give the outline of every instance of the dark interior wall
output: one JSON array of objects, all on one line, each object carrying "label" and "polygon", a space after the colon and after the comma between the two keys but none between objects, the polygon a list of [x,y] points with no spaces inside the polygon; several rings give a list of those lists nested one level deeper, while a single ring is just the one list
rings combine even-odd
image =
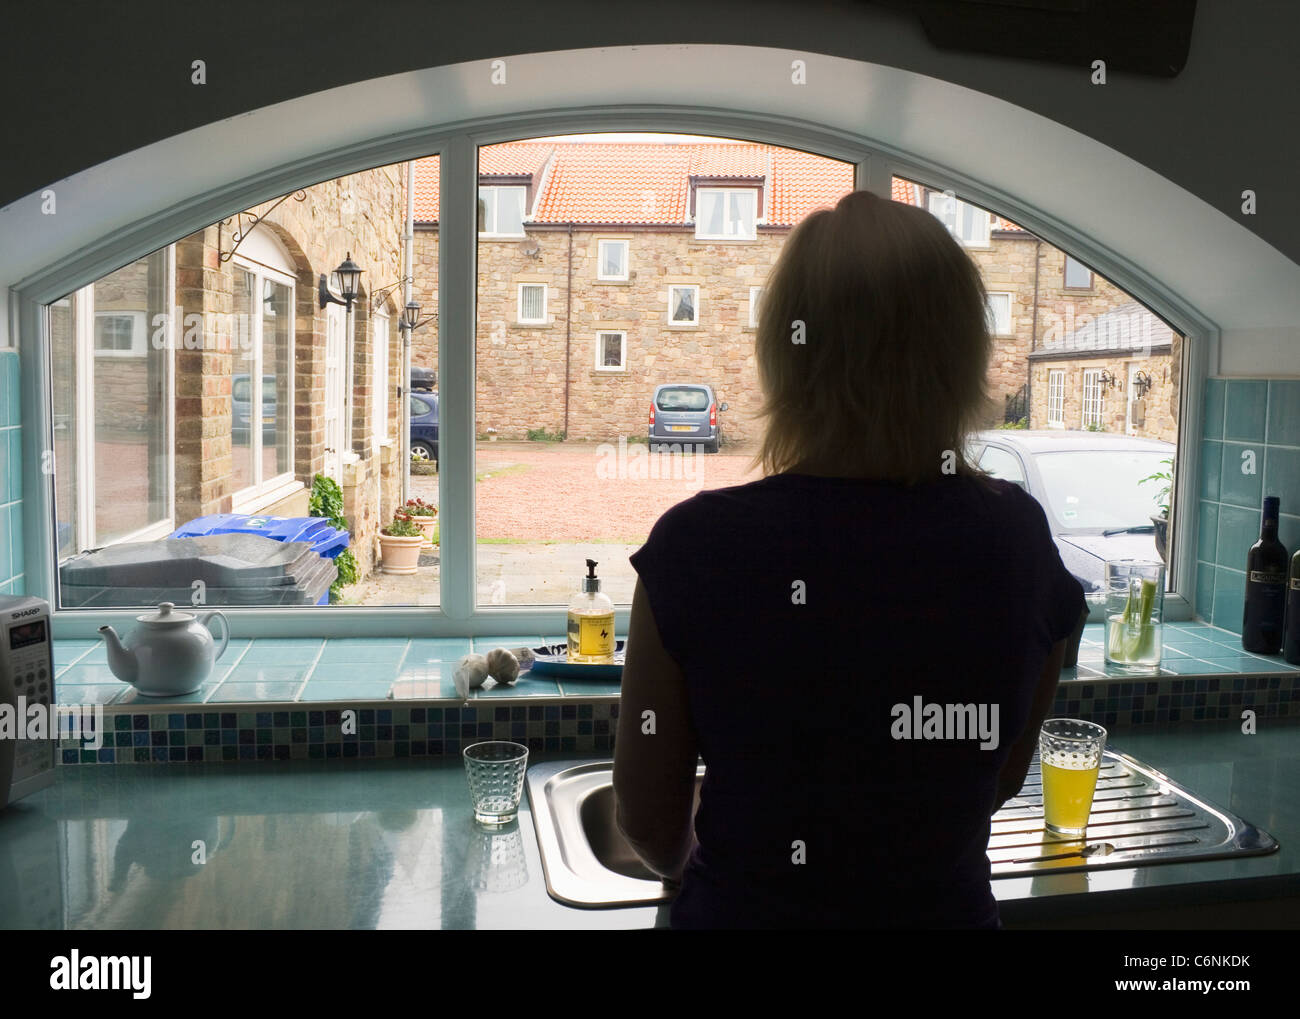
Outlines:
[{"label": "dark interior wall", "polygon": [[[1300,38],[1300,6],[1285,0],[1199,0],[1186,67],[1175,77],[1151,77],[1112,69],[1105,87],[1090,84],[1088,67],[942,51],[928,41],[914,12],[899,0],[882,7],[864,0],[619,0],[597,5],[587,0],[499,0],[491,6],[387,0],[367,5],[326,0],[307,5],[230,0],[215,5],[177,5],[171,0],[135,0],[125,5],[78,0],[54,5],[12,5],[4,11],[5,58],[0,67],[9,113],[0,154],[0,207],[72,173],[154,141],[255,108],[353,82],[426,67],[525,52],[636,44],[717,43],[778,47],[897,66],[987,92],[1075,128],[1132,156],[1241,222],[1300,263],[1300,195],[1295,168],[1300,162],[1300,88],[1296,88],[1294,47]],[[1241,192],[1249,187],[1258,194],[1258,214],[1241,217]],[[190,85],[190,64],[196,58],[207,64],[207,85]]]}]

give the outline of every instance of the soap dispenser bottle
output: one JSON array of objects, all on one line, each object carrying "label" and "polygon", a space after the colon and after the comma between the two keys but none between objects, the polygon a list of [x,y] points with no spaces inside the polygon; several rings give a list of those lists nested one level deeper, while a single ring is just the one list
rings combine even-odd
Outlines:
[{"label": "soap dispenser bottle", "polygon": [[595,572],[597,562],[587,558],[588,575],[582,579],[580,591],[573,596],[568,609],[567,624],[568,662],[579,664],[613,664],[615,647],[614,624],[614,607],[610,598],[600,591],[600,581]]}]

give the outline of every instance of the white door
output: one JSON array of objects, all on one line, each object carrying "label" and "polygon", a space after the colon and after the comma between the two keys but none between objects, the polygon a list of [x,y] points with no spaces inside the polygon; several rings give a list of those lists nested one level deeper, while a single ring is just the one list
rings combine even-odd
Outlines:
[{"label": "white door", "polygon": [[1136,389],[1135,382],[1140,369],[1139,365],[1130,365],[1128,370],[1127,387],[1127,400],[1126,431],[1129,436],[1136,436],[1138,429],[1134,417],[1136,397]]},{"label": "white door", "polygon": [[343,403],[345,383],[346,310],[343,305],[329,304],[326,309],[325,392],[324,418],[325,454],[324,474],[341,484],[344,447],[344,426]]}]

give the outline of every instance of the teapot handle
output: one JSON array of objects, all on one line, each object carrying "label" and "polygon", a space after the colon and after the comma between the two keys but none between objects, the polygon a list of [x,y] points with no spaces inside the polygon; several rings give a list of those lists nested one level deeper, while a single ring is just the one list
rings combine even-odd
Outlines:
[{"label": "teapot handle", "polygon": [[227,648],[230,635],[230,630],[228,622],[224,614],[219,611],[212,611],[201,616],[198,621],[210,629],[209,623],[215,617],[220,619],[222,624],[222,634],[219,648],[214,656],[213,661],[219,660],[222,655]]}]

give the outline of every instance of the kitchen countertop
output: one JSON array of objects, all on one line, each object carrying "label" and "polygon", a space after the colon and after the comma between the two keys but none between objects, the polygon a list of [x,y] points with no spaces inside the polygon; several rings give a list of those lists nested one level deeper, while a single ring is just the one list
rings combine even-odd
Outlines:
[{"label": "kitchen countertop", "polygon": [[[664,922],[666,909],[579,910],[549,899],[526,795],[517,821],[497,833],[481,830],[472,821],[461,761],[455,758],[398,761],[301,761],[59,769],[57,784],[16,803],[0,815],[0,927],[84,929],[161,928],[637,928]],[[1269,832],[1283,845],[1268,856],[994,880],[1006,922],[1049,920],[1075,897],[1088,893],[1088,904],[1114,909],[1300,895],[1300,724],[1264,722],[1258,735],[1241,735],[1238,723],[1156,726],[1114,733],[1113,745]],[[538,754],[535,761],[573,757],[565,754]]]}]

